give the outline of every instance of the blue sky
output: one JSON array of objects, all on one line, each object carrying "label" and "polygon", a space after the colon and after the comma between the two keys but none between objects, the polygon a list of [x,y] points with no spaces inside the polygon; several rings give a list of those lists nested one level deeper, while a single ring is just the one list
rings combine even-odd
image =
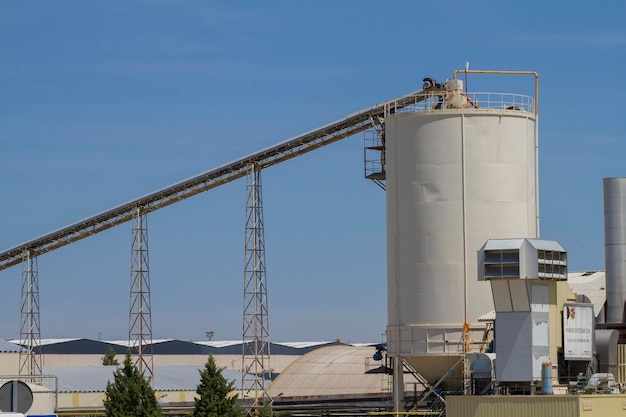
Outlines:
[{"label": "blue sky", "polygon": [[[566,6],[541,2],[330,1],[226,2],[133,1],[0,2],[0,251],[22,242],[340,118],[355,111],[420,88],[424,76],[445,80],[469,61],[472,69],[531,70],[540,73],[540,201],[542,237],[559,241],[569,252],[570,270],[604,269],[602,177],[626,176],[623,69],[626,65],[626,6],[622,1],[570,2]],[[385,193],[363,177],[363,136],[358,135],[263,171],[263,182],[270,333],[273,341],[341,339],[350,342],[379,341],[386,326]],[[245,182],[240,180],[156,212],[149,217],[153,336],[202,340],[207,329],[215,332],[215,339],[239,339],[242,331]],[[39,270],[42,337],[126,338],[128,329],[131,224],[124,225],[39,257]],[[0,271],[2,287],[0,337],[19,337],[21,268]],[[532,93],[532,79],[470,77],[469,90]]]}]

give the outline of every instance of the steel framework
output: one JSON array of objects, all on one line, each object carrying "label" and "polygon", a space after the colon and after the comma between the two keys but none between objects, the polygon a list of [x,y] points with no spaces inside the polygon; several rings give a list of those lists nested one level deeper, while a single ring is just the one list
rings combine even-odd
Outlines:
[{"label": "steel framework", "polygon": [[41,346],[40,318],[39,301],[38,268],[37,257],[32,255],[30,251],[23,252],[23,261],[21,299],[21,323],[20,332],[19,375],[42,375]]},{"label": "steel framework", "polygon": [[139,208],[135,208],[133,222],[133,237],[131,253],[131,278],[129,324],[129,348],[135,348],[137,352],[135,364],[141,373],[154,385],[151,311],[149,265],[147,215]]},{"label": "steel framework", "polygon": [[[408,106],[414,105],[424,99],[423,90],[419,90],[358,111],[338,120],[226,164],[92,216],[0,252],[0,271],[26,261],[27,278],[22,309],[23,313],[22,339],[32,339],[25,344],[32,348],[40,337],[36,258],[43,254],[134,219],[136,223],[133,240],[133,256],[129,340],[130,346],[138,348],[140,368],[149,372],[152,380],[152,360],[151,343],[152,339],[147,249],[147,230],[144,225],[146,214],[245,176],[252,165],[258,171],[364,131],[372,127],[376,128],[381,126],[386,116]],[[40,372],[42,362],[32,355],[28,354],[31,369]],[[255,352],[262,352],[262,348],[257,347]]]},{"label": "steel framework", "polygon": [[250,164],[254,164],[260,169],[274,165],[364,131],[369,128],[383,124],[384,117],[404,107],[412,105],[424,99],[423,89],[382,103],[354,113],[336,121],[218,167],[131,201],[8,249],[0,253],[0,271],[22,262],[22,254],[28,250],[32,256],[37,256],[98,233],[131,220],[137,207],[145,214],[245,176]]},{"label": "steel framework", "polygon": [[270,345],[266,274],[263,212],[261,171],[255,164],[250,164],[247,176],[247,186],[245,242],[244,292],[243,315],[242,387],[245,397],[253,399],[253,409],[262,403],[271,400],[271,396],[265,386],[266,377],[271,376],[270,361]]}]

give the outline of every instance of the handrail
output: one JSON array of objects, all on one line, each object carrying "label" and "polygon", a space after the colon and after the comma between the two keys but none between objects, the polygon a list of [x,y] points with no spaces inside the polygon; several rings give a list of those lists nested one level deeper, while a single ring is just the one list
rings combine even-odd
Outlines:
[{"label": "handrail", "polygon": [[534,77],[535,81],[535,162],[535,219],[537,235],[538,239],[540,236],[539,193],[538,164],[539,160],[538,151],[538,121],[539,99],[539,76],[537,72],[529,71],[509,71],[487,70],[469,70],[466,65],[466,68],[462,70],[455,70],[453,73],[453,78],[456,79],[458,73],[471,74],[483,74],[506,75],[529,75]]},{"label": "handrail", "polygon": [[[525,95],[509,93],[485,92],[470,92],[462,94],[467,101],[465,109],[455,108],[454,109],[466,110],[467,109],[492,112],[521,111],[535,114],[535,101],[532,97]],[[446,106],[445,100],[446,92],[436,91],[424,92],[420,100],[398,109],[396,113],[413,112],[435,112],[443,110],[449,110],[452,108]]]},{"label": "handrail", "polygon": [[539,81],[539,76],[537,72],[529,71],[520,71],[480,70],[475,70],[464,69],[460,70],[455,70],[453,73],[453,78],[456,79],[459,73],[470,74],[479,74],[506,75],[529,75],[534,77],[535,81],[535,115],[537,118],[538,114],[539,89],[538,85]]}]

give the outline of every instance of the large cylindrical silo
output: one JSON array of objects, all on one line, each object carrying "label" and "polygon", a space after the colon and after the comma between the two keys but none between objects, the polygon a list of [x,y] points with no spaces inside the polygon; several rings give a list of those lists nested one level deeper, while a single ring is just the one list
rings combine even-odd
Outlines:
[{"label": "large cylindrical silo", "polygon": [[620,324],[625,322],[624,313],[624,305],[626,301],[626,178],[603,178],[604,204],[605,242],[606,305],[606,322],[612,324]]},{"label": "large cylindrical silo", "polygon": [[[463,93],[461,81],[450,80],[445,91],[431,92],[419,107],[401,112],[392,112],[385,120],[387,207],[388,315],[388,354],[405,360],[432,383],[445,376],[466,350],[479,351],[484,329],[477,319],[494,308],[489,284],[477,280],[477,252],[489,238],[538,238],[536,123],[534,100],[530,97],[496,93],[474,96]],[[459,385],[462,373],[450,377],[443,385]]]}]

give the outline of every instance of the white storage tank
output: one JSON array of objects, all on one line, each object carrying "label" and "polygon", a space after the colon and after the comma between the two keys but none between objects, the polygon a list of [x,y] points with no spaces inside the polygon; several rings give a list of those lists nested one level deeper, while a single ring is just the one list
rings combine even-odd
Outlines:
[{"label": "white storage tank", "polygon": [[[485,326],[478,323],[478,317],[494,309],[490,286],[477,280],[477,253],[487,240],[498,238],[538,238],[536,135],[536,116],[534,98],[510,94],[488,93],[464,93],[461,80],[451,80],[440,90],[425,91],[426,98],[414,107],[390,112],[385,121],[387,209],[388,315],[388,354],[403,358],[433,384],[448,372],[450,378],[442,385],[459,384],[463,374],[449,371],[464,352],[480,350]],[[470,336],[464,340],[464,328]]]}]

